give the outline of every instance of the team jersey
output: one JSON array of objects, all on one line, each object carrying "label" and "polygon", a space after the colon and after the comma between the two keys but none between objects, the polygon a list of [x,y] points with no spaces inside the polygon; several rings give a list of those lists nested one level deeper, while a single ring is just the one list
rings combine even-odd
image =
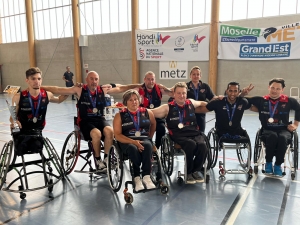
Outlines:
[{"label": "team jersey", "polygon": [[[192,99],[201,101],[205,101],[206,99],[211,100],[215,95],[209,86],[209,85],[200,81],[199,80],[198,87],[197,87],[193,87],[193,85],[192,81],[186,83],[188,89],[187,90],[187,98],[191,98]],[[195,90],[194,92],[194,88],[195,88]],[[195,96],[195,92],[196,92],[196,94]],[[196,96],[197,95],[198,92],[198,96]]]},{"label": "team jersey", "polygon": [[144,83],[140,89],[139,87],[139,91],[138,91],[141,96],[142,100],[140,106],[148,108],[150,108],[150,105],[153,104],[154,108],[158,107],[161,105],[161,101],[162,95],[160,88],[156,85],[158,84],[154,84],[154,86],[150,92],[147,89]]}]

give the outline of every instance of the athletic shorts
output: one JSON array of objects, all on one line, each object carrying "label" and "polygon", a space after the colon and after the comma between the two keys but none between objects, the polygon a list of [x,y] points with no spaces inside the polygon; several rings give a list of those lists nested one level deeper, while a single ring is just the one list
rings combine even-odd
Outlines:
[{"label": "athletic shorts", "polygon": [[81,131],[86,141],[91,140],[90,133],[92,129],[97,128],[101,133],[101,138],[102,142],[104,139],[104,135],[103,130],[106,126],[110,126],[110,124],[103,118],[98,118],[100,119],[86,120],[81,120],[79,124],[80,128]]}]

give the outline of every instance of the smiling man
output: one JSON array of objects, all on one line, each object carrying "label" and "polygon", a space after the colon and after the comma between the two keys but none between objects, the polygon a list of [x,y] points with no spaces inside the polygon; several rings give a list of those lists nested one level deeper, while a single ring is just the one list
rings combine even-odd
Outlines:
[{"label": "smiling man", "polygon": [[[275,176],[282,177],[282,172],[281,165],[284,161],[284,157],[288,143],[291,138],[291,133],[297,129],[300,118],[300,106],[296,99],[287,96],[283,94],[285,83],[284,79],[280,78],[274,78],[269,81],[269,94],[262,97],[256,97],[248,98],[249,104],[251,104],[251,110],[253,106],[258,109],[259,115],[259,120],[261,121],[262,131],[263,138],[265,139],[266,153],[266,161],[265,170],[266,174],[274,174]],[[295,110],[295,116],[293,124],[289,122],[289,115],[291,110]],[[273,156],[277,157],[273,168]]]}]

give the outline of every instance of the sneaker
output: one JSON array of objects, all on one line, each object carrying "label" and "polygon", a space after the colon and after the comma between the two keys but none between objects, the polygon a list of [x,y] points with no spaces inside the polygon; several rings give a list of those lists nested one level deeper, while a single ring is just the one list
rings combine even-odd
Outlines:
[{"label": "sneaker", "polygon": [[186,183],[189,184],[195,184],[196,182],[192,174],[188,174],[186,179]]},{"label": "sneaker", "polygon": [[192,172],[192,176],[197,183],[200,183],[204,181],[204,180],[199,174],[196,170],[193,174]]},{"label": "sneaker", "polygon": [[135,191],[138,192],[142,190],[144,190],[144,186],[143,185],[140,177],[138,176],[134,178],[135,187]]},{"label": "sneaker", "polygon": [[145,175],[143,178],[143,183],[146,187],[146,189],[155,189],[156,187],[153,183],[150,177],[150,175]]},{"label": "sneaker", "polygon": [[103,172],[107,170],[107,167],[106,166],[101,159],[100,160],[96,160],[96,166],[97,170]]},{"label": "sneaker", "polygon": [[103,161],[104,164],[107,168],[108,162],[108,157],[105,157]]},{"label": "sneaker", "polygon": [[274,175],[280,177],[284,176],[282,175],[282,171],[281,166],[279,166],[275,164],[274,167]]},{"label": "sneaker", "polygon": [[268,174],[273,174],[273,169],[272,162],[266,162],[265,167],[265,173]]}]

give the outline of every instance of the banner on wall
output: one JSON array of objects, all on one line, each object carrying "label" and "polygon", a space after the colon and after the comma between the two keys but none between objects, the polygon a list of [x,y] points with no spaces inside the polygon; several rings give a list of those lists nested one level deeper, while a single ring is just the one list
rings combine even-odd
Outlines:
[{"label": "banner on wall", "polygon": [[252,28],[236,26],[225,24],[220,24],[219,27],[218,59],[237,60],[267,60],[300,59],[300,22],[294,23],[278,26],[263,28]]},{"label": "banner on wall", "polygon": [[169,79],[167,80],[176,79],[182,79],[186,80],[188,77],[187,73],[188,67],[188,62],[169,61],[163,61],[159,62],[159,78],[162,79]]},{"label": "banner on wall", "polygon": [[167,31],[159,30],[135,30],[137,60],[160,61],[209,61],[209,26],[202,26],[188,29]]}]

